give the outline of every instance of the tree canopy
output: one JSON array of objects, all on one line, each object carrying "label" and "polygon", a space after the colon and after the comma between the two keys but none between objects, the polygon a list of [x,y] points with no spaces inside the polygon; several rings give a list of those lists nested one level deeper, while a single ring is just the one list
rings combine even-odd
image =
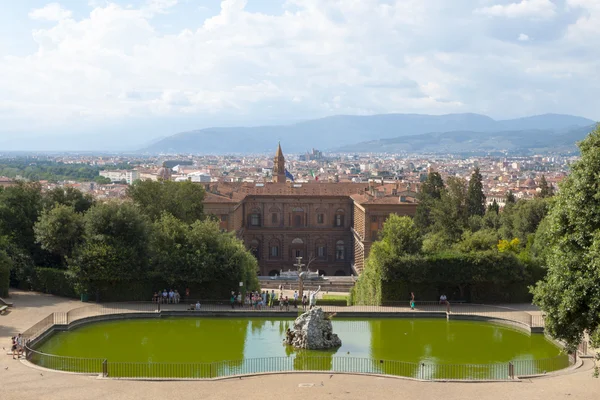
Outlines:
[{"label": "tree canopy", "polygon": [[474,169],[474,170],[469,181],[467,195],[467,209],[469,216],[477,215],[482,216],[485,214],[486,208],[486,198],[483,192],[482,176],[478,167]]},{"label": "tree canopy", "polygon": [[598,127],[579,144],[581,159],[572,165],[571,173],[560,185],[560,190],[554,198],[554,204],[548,216],[548,224],[543,224],[547,245],[544,251],[548,270],[546,278],[537,284],[533,291],[534,301],[546,314],[546,329],[553,336],[564,341],[572,350],[578,345],[586,331],[591,335],[593,345],[600,346],[600,179],[600,127]]},{"label": "tree canopy", "polygon": [[53,208],[42,212],[34,227],[36,239],[43,249],[55,254],[61,258],[61,262],[66,264],[66,259],[71,255],[73,250],[83,239],[84,226],[83,221],[83,215],[76,212],[72,206],[58,204]]},{"label": "tree canopy", "polygon": [[182,182],[164,181],[138,180],[131,185],[128,189],[128,195],[152,221],[156,221],[160,219],[163,212],[167,212],[182,221],[190,224],[196,221],[204,218],[203,203],[205,192],[203,186],[189,181]]}]

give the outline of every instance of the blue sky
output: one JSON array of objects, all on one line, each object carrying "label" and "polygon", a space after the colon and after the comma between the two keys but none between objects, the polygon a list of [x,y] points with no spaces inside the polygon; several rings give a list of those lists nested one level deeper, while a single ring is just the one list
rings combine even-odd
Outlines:
[{"label": "blue sky", "polygon": [[505,119],[549,112],[574,114],[600,120],[598,96],[600,89],[600,0],[129,0],[55,0],[0,0],[0,148],[16,148],[35,137],[39,144],[81,138],[107,137],[130,146],[181,131],[217,125],[253,125],[289,122],[338,114],[417,113],[436,114],[474,112]]}]

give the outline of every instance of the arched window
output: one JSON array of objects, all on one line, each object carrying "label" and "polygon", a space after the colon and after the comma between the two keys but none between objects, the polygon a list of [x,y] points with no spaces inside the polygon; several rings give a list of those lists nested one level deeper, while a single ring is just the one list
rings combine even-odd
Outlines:
[{"label": "arched window", "polygon": [[344,215],[345,213],[343,209],[338,209],[336,212],[334,222],[334,226],[337,227],[343,227],[344,225]]},{"label": "arched window", "polygon": [[269,242],[269,258],[272,259],[276,259],[280,258],[280,245],[279,240],[274,239]]},{"label": "arched window", "polygon": [[327,253],[326,244],[324,240],[320,239],[318,239],[315,244],[316,248],[316,254],[317,258],[322,259],[326,259],[327,257]]},{"label": "arched window", "polygon": [[298,257],[303,257],[304,255],[304,241],[300,238],[296,238],[292,240],[290,248],[291,253],[290,255],[295,258]]},{"label": "arched window", "polygon": [[271,216],[271,220],[272,224],[277,224],[278,222],[278,214],[276,213],[272,213]]},{"label": "arched window", "polygon": [[340,240],[336,242],[336,260],[339,261],[343,261],[345,258],[345,250],[344,241]]}]

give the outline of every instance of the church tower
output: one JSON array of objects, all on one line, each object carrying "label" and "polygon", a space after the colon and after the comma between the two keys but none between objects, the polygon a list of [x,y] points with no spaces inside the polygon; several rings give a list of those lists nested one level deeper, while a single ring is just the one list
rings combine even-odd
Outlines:
[{"label": "church tower", "polygon": [[286,183],[285,166],[285,159],[283,155],[281,147],[279,142],[276,154],[274,159],[273,176],[273,183]]}]

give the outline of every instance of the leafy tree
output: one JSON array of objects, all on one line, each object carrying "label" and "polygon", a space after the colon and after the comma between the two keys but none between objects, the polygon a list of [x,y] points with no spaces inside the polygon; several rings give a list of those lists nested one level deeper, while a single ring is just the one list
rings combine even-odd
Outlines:
[{"label": "leafy tree", "polygon": [[465,253],[480,251],[488,251],[494,249],[498,243],[499,236],[497,231],[490,229],[483,229],[476,232],[465,231],[462,236],[462,240],[454,246],[455,250]]},{"label": "leafy tree", "polygon": [[446,236],[454,242],[459,241],[463,231],[467,225],[468,219],[468,214],[466,202],[467,189],[464,179],[455,177],[448,177],[446,190],[442,191],[440,199],[435,202],[431,212],[431,216],[434,223],[432,228],[436,231],[444,231]]},{"label": "leafy tree", "polygon": [[[12,268],[12,261],[6,252],[6,251],[0,248],[0,297],[8,297],[8,292],[10,280],[10,272]],[[0,247],[6,247],[8,240],[4,237],[5,238],[0,237]]]},{"label": "leafy tree", "polygon": [[112,183],[111,179],[106,177],[101,176],[97,176],[94,178],[94,182],[101,185],[111,184]]},{"label": "leafy tree", "polygon": [[[486,212],[485,216],[483,218],[482,223],[483,227],[489,229],[498,230],[501,226],[501,218],[499,214],[499,209],[498,204],[494,202]],[[495,203],[496,207],[492,207]]]},{"label": "leafy tree", "polygon": [[541,198],[547,198],[553,196],[553,189],[551,185],[549,185],[544,175],[542,175],[540,179],[539,184],[538,186],[540,190],[537,196]]},{"label": "leafy tree", "polygon": [[483,192],[482,177],[479,168],[475,168],[473,172],[469,181],[467,195],[467,210],[469,216],[477,215],[482,216],[485,214],[485,210],[486,198]]},{"label": "leafy tree", "polygon": [[218,223],[209,219],[202,221],[197,221],[191,225],[185,223],[167,213],[163,213],[160,220],[154,222],[151,246],[152,262],[156,275],[161,277],[171,285],[194,283],[198,284],[216,282],[229,288],[236,287],[240,281],[245,282],[245,288],[258,288],[256,275],[258,268],[257,261],[238,239],[231,233],[224,233],[220,231]]},{"label": "leafy tree", "polygon": [[524,200],[518,201],[513,211],[513,225],[514,233],[522,242],[526,242],[528,236],[535,233],[540,223],[547,214],[548,212],[548,204],[546,200],[542,199],[534,199],[530,200]]},{"label": "leafy tree", "polygon": [[425,182],[421,186],[421,194],[433,199],[441,199],[441,194],[445,187],[444,181],[441,176],[437,171],[429,173]]},{"label": "leafy tree", "polygon": [[516,203],[516,199],[511,189],[506,194],[505,201],[505,205],[511,204],[515,204]]},{"label": "leafy tree", "polygon": [[581,159],[572,165],[571,174],[562,182],[549,216],[548,226],[543,225],[550,243],[546,248],[546,256],[548,271],[546,278],[533,289],[534,301],[546,314],[546,329],[552,336],[564,341],[571,350],[575,349],[586,331],[590,334],[593,346],[600,347],[600,180],[600,125],[580,143]]},{"label": "leafy tree", "polygon": [[81,290],[92,290],[113,282],[137,280],[148,276],[149,228],[146,218],[134,204],[110,202],[95,205],[84,215],[84,243],[76,247],[72,257],[69,261],[69,268],[73,273]]},{"label": "leafy tree", "polygon": [[84,229],[83,222],[83,216],[75,211],[72,206],[57,204],[53,209],[43,211],[34,227],[37,242],[40,243],[42,248],[59,256],[63,264],[66,265],[66,258],[70,256],[74,248],[82,242]]},{"label": "leafy tree", "polygon": [[548,212],[548,204],[546,199],[534,199],[530,200],[519,200],[516,204],[508,203],[500,215],[501,225],[499,229],[502,237],[508,240],[517,237],[524,243],[527,242],[528,235],[535,233],[539,224]]},{"label": "leafy tree", "polygon": [[415,225],[423,232],[427,232],[433,223],[430,216],[432,207],[433,207],[435,202],[441,198],[441,194],[445,187],[444,182],[440,174],[436,172],[431,172],[421,186],[421,190],[418,196],[419,202],[414,219]]},{"label": "leafy tree", "polygon": [[85,212],[94,204],[94,200],[90,194],[85,194],[79,190],[71,187],[64,188],[62,187],[58,187],[48,191],[44,195],[44,205],[46,209],[54,207],[55,204],[66,205],[74,208],[74,212],[81,213]]},{"label": "leafy tree", "polygon": [[387,219],[384,224],[381,236],[381,241],[387,243],[392,251],[396,254],[415,254],[421,251],[422,243],[422,239],[418,229],[411,218],[406,216],[399,216],[396,214],[391,214]]},{"label": "leafy tree", "polygon": [[507,252],[511,252],[515,254],[519,253],[520,247],[520,240],[517,238],[515,238],[510,241],[506,240],[500,240],[497,245],[498,251],[502,253]]},{"label": "leafy tree", "polygon": [[37,264],[44,262],[44,255],[41,249],[35,240],[35,235],[33,227],[42,209],[42,201],[41,186],[37,183],[30,183],[18,182],[17,185],[6,188],[0,192],[0,236],[8,236],[12,251],[9,254],[16,252],[24,252],[34,259]]},{"label": "leafy tree", "polygon": [[487,211],[488,212],[495,212],[497,215],[500,211],[500,209],[498,204],[495,199],[494,199],[492,203],[488,206]]},{"label": "leafy tree", "polygon": [[204,218],[203,208],[204,192],[203,186],[187,181],[183,182],[140,180],[133,183],[128,189],[128,194],[144,213],[153,221],[160,219],[162,213],[167,212],[184,222],[190,224],[196,221]]},{"label": "leafy tree", "polygon": [[446,251],[450,249],[453,243],[453,239],[449,237],[445,231],[437,231],[439,232],[432,231],[423,236],[422,252],[429,254],[441,253]]}]

